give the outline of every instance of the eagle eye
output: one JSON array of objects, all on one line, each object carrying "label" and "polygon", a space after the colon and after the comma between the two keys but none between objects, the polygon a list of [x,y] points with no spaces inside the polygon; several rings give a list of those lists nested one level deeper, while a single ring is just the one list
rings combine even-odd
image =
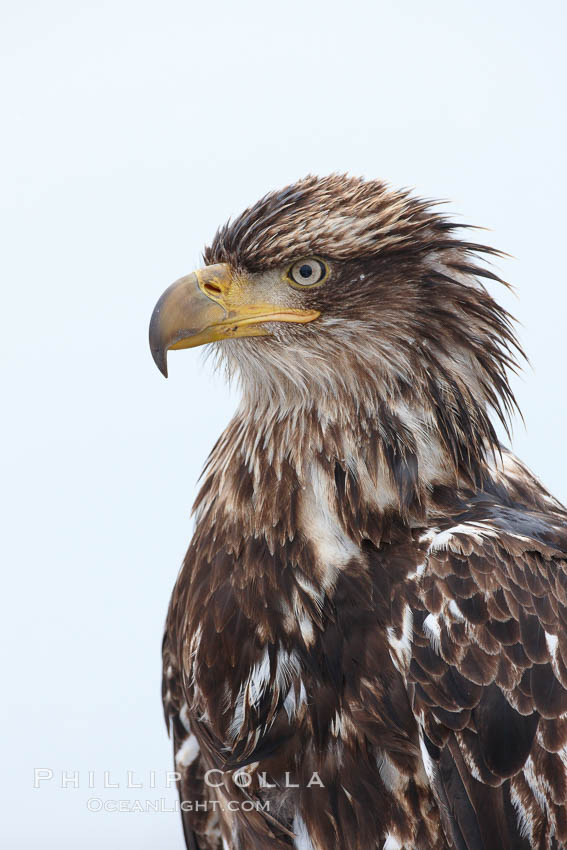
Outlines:
[{"label": "eagle eye", "polygon": [[317,258],[307,258],[299,261],[293,264],[288,271],[286,276],[289,282],[294,286],[302,288],[308,288],[322,283],[328,277],[328,268],[324,262]]}]

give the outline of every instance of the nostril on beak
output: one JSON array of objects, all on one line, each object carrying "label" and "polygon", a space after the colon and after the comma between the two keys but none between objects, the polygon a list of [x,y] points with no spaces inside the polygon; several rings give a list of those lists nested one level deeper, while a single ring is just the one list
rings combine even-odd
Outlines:
[{"label": "nostril on beak", "polygon": [[209,295],[213,296],[221,296],[222,292],[221,288],[215,284],[211,283],[205,283],[203,286],[204,291]]}]

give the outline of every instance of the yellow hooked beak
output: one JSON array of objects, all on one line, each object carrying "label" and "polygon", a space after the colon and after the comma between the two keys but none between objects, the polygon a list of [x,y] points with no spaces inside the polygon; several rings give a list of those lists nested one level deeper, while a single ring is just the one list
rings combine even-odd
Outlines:
[{"label": "yellow hooked beak", "polygon": [[152,355],[162,374],[167,378],[167,352],[171,349],[189,348],[216,341],[241,337],[262,336],[270,333],[261,325],[266,322],[280,322],[309,323],[320,315],[319,311],[290,308],[254,300],[254,289],[249,280],[236,274],[230,265],[222,263],[206,267],[176,281],[162,294],[155,307],[150,321],[149,338]]}]

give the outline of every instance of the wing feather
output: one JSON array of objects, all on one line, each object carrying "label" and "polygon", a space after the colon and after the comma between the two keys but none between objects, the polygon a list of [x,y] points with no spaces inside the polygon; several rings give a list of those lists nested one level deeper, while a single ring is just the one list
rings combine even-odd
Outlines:
[{"label": "wing feather", "polygon": [[471,504],[457,522],[427,538],[426,568],[418,580],[412,655],[408,676],[413,695],[413,709],[433,763],[436,791],[440,805],[446,810],[452,837],[456,847],[551,847],[566,834],[567,766],[567,525],[559,511],[548,514],[484,501]]}]

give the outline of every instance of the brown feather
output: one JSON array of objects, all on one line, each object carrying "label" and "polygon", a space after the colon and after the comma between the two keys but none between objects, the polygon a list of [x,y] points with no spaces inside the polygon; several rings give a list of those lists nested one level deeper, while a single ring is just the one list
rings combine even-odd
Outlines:
[{"label": "brown feather", "polygon": [[[172,597],[164,642],[164,706],[180,767],[181,800],[205,802],[205,810],[184,813],[186,844],[206,850],[272,848],[364,850],[386,846],[418,850],[563,847],[567,834],[567,722],[567,514],[519,461],[498,442],[489,411],[505,423],[515,404],[507,377],[519,352],[510,318],[482,284],[499,279],[481,260],[498,252],[468,240],[431,204],[379,183],[336,175],[322,179],[311,177],[266,197],[219,231],[205,254],[206,263],[225,262],[257,284],[282,279],[291,263],[311,255],[322,257],[331,269],[326,285],[303,291],[278,289],[283,304],[318,310],[321,318],[307,325],[270,323],[267,336],[229,340],[217,344],[218,359],[241,382],[243,402],[207,461],[195,507],[196,529]],[[221,770],[224,785],[210,788],[203,779],[207,770]],[[235,774],[246,767],[251,785],[239,788]],[[238,804],[235,810],[210,808],[231,799]],[[314,773],[323,785],[308,785]]]}]

